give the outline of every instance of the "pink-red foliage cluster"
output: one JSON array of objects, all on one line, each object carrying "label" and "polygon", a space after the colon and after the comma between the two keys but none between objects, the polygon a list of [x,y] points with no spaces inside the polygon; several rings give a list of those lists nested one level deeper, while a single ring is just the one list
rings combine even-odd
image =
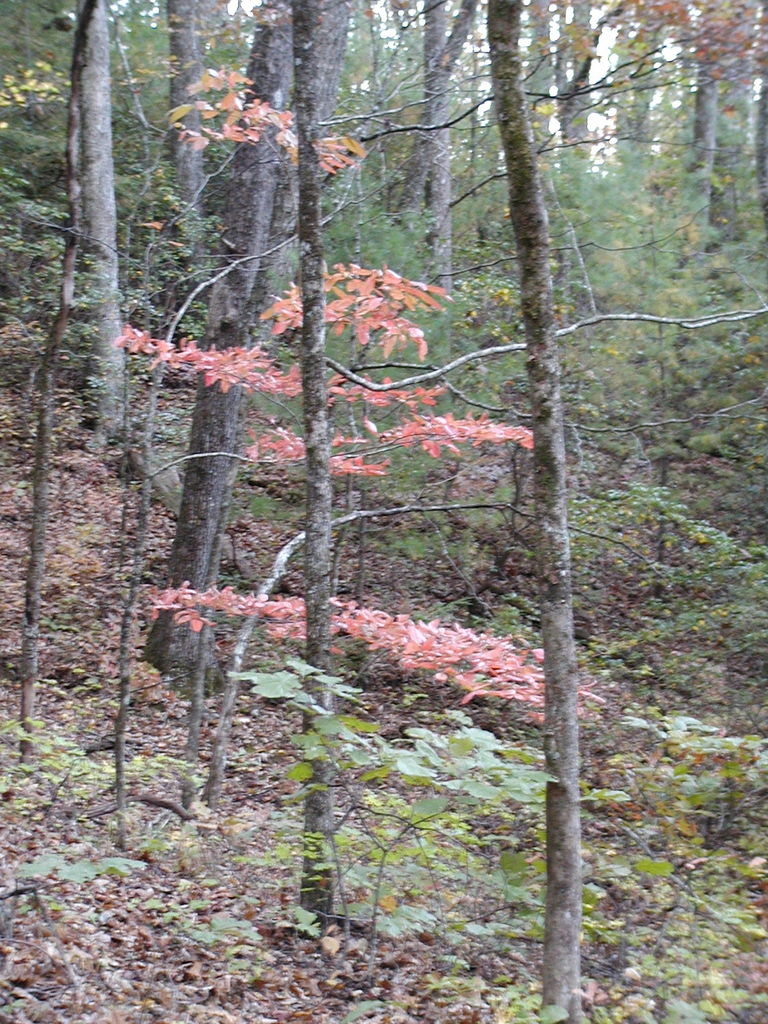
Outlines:
[{"label": "pink-red foliage cluster", "polygon": [[[204,99],[193,100],[170,111],[170,121],[178,125],[188,113],[195,109],[205,124],[197,131],[181,129],[182,138],[196,149],[203,149],[213,140],[224,141],[236,145],[244,143],[255,144],[260,142],[266,132],[272,129],[274,141],[285,149],[294,164],[298,159],[298,143],[294,128],[294,115],[289,111],[279,111],[267,102],[252,97],[244,88],[252,82],[239,72],[223,70],[206,70],[200,81],[188,87],[191,94],[214,91],[223,93],[219,99],[212,102]],[[365,157],[365,149],[350,136],[321,138],[316,144],[320,165],[326,173],[333,174]],[[218,128],[213,124],[217,118]]]},{"label": "pink-red foliage cluster", "polygon": [[294,366],[286,373],[279,371],[272,360],[259,349],[232,348],[224,350],[200,349],[194,341],[185,338],[178,347],[162,339],[152,338],[149,333],[126,325],[115,344],[133,354],[140,353],[153,356],[152,366],[162,363],[172,369],[190,367],[203,374],[206,387],[218,384],[225,393],[231,386],[240,385],[251,391],[295,397],[301,393],[301,385],[298,367]]},{"label": "pink-red foliage cluster", "polygon": [[[498,696],[540,706],[543,702],[542,651],[516,648],[510,640],[438,621],[416,622],[408,617],[360,607],[353,602],[335,602],[334,633],[359,638],[374,650],[388,650],[405,670],[431,672],[436,680],[451,680],[467,691],[466,701],[477,695]],[[442,387],[369,391],[361,384],[350,385],[338,374],[329,383],[329,401],[364,402],[375,409],[396,404],[408,411],[408,418],[382,432],[366,415],[363,422],[370,438],[335,436],[333,446],[352,449],[331,456],[332,471],[336,473],[381,476],[387,473],[387,461],[366,462],[359,446],[363,444],[389,448],[417,446],[435,458],[445,450],[460,454],[458,445],[513,442],[530,449],[533,445],[531,432],[524,427],[495,423],[486,414],[458,419],[450,413],[434,416],[417,411],[420,406],[434,406]],[[326,319],[336,335],[348,330],[362,347],[376,339],[386,356],[403,345],[414,343],[422,360],[428,351],[422,330],[405,315],[417,309],[436,310],[442,289],[407,280],[389,269],[375,270],[337,265],[326,280]],[[297,367],[285,374],[259,349],[202,350],[188,340],[178,348],[127,326],[119,343],[130,352],[142,352],[171,367],[191,366],[204,374],[205,383],[226,389],[237,384],[251,390],[296,397],[301,391]],[[237,594],[229,588],[198,593],[185,586],[159,596],[156,608],[173,610],[177,621],[188,623],[194,631],[203,628],[203,609],[268,619],[272,634],[300,639],[305,632],[303,599],[270,600]],[[258,437],[244,454],[255,461],[296,461],[305,458],[304,440],[280,426]],[[302,326],[301,292],[294,286],[263,315],[275,320],[274,334]]]},{"label": "pink-red foliage cluster", "polygon": [[[361,346],[367,346],[374,335],[386,358],[395,350],[413,343],[421,360],[426,357],[427,347],[423,331],[403,313],[420,309],[437,310],[441,308],[436,296],[445,297],[444,289],[405,279],[390,269],[365,269],[353,264],[348,266],[337,264],[326,277],[325,289],[329,296],[325,308],[325,319],[334,334],[341,335],[348,327]],[[273,334],[280,334],[289,329],[300,328],[303,317],[300,289],[294,284],[286,294],[262,314],[262,319],[275,319]]]},{"label": "pink-red foliage cluster", "polygon": [[[458,455],[462,454],[457,444],[471,442],[474,446],[485,442],[496,443],[513,442],[527,448],[532,448],[532,437],[528,428],[494,423],[484,414],[476,418],[470,416],[458,421],[450,413],[443,416],[415,416],[380,434],[371,420],[365,419],[365,426],[380,444],[390,447],[410,447],[417,444],[430,456],[439,457],[444,449]],[[255,462],[273,461],[286,462],[302,460],[305,456],[305,445],[303,439],[284,428],[270,430],[245,449],[245,456]],[[384,475],[388,462],[366,463],[363,456],[351,452],[332,456],[332,471],[339,474]],[[365,444],[365,439],[336,435],[332,442],[334,447]]]},{"label": "pink-red foliage cluster", "polygon": [[[351,446],[352,451],[333,454],[331,467],[334,474],[384,476],[387,471],[388,460],[369,462],[359,451],[359,444],[372,443],[389,448],[418,446],[430,456],[439,457],[444,450],[460,455],[460,443],[516,443],[530,449],[533,444],[531,432],[525,427],[494,423],[486,414],[458,419],[450,413],[434,417],[415,411],[421,406],[434,406],[444,387],[393,388],[387,391],[367,390],[364,385],[348,383],[339,373],[329,383],[330,401],[364,402],[371,407],[382,408],[396,404],[410,411],[410,418],[382,432],[367,414],[362,421],[371,438],[335,436],[333,447]],[[374,270],[338,264],[326,278],[326,289],[331,298],[326,307],[326,318],[336,334],[349,329],[360,345],[369,345],[374,335],[385,354],[406,343],[414,343],[422,360],[428,352],[423,331],[404,314],[417,309],[432,310],[441,308],[435,296],[444,294],[440,288],[405,279],[390,269]],[[257,392],[295,397],[301,392],[300,375],[296,365],[284,374],[261,349],[203,350],[187,339],[178,347],[128,326],[117,343],[133,353],[143,352],[171,368],[189,366],[203,373],[206,385],[218,384],[224,391],[236,384]],[[257,438],[244,452],[252,461],[300,461],[305,457],[305,441],[285,428],[276,428]],[[300,290],[295,285],[262,316],[275,319],[275,334],[302,327],[302,315]]]},{"label": "pink-red foliage cluster", "polygon": [[[371,649],[388,651],[404,670],[430,672],[437,681],[451,681],[467,691],[463,703],[477,696],[495,696],[537,706],[544,704],[542,650],[516,647],[511,640],[440,621],[418,622],[405,615],[392,615],[383,611],[361,607],[354,602],[334,600],[333,631],[336,635],[360,639]],[[247,617],[258,616],[268,621],[270,633],[278,638],[304,639],[305,614],[303,598],[280,598],[272,600],[252,595],[239,594],[230,588],[197,592],[186,584],[179,588],[163,592],[155,598],[155,610],[173,610],[175,620],[199,632],[207,621],[202,609]]]}]

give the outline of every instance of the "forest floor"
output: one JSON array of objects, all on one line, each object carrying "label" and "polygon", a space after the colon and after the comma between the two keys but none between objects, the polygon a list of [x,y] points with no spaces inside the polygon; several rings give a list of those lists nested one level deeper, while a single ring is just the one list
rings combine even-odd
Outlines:
[{"label": "forest floor", "polygon": [[[116,706],[116,675],[122,592],[131,553],[134,495],[125,514],[119,453],[93,453],[78,422],[79,405],[64,392],[60,400],[37,708],[36,758],[26,767],[17,762],[17,682],[30,499],[31,419],[21,383],[0,393],[0,586],[0,653],[5,681],[0,694],[0,817],[0,1020],[76,1024],[335,1022],[498,1024],[536,1020],[540,949],[541,805],[528,798],[516,809],[483,810],[479,824],[449,815],[431,851],[362,826],[339,854],[355,864],[381,865],[375,850],[390,852],[393,878],[377,888],[363,872],[346,874],[350,893],[373,892],[374,906],[320,930],[296,915],[296,881],[300,863],[300,783],[289,776],[298,756],[291,739],[300,718],[281,703],[244,694],[236,718],[224,796],[215,812],[196,804],[189,819],[179,813],[179,769],[185,738],[187,702],[138,661],[128,739],[130,789],[127,849],[116,848],[111,737]],[[686,816],[646,770],[657,763],[662,780],[670,765],[658,738],[622,725],[622,714],[639,703],[619,682],[600,681],[604,706],[584,719],[585,769],[591,796],[584,824],[589,906],[586,921],[584,1003],[590,1020],[634,1024],[764,1024],[768,1019],[768,874],[751,824],[721,832],[716,849],[702,840],[696,816]],[[405,677],[380,659],[367,663],[358,717],[375,719],[382,735],[406,747],[411,726],[440,732],[459,708],[459,696],[448,686]],[[467,706],[473,725],[509,744],[536,750],[538,731],[519,710],[491,701]],[[292,524],[243,518],[233,525],[233,537],[256,578],[291,532]],[[153,511],[136,646],[149,619],[149,585],[160,581],[173,527],[173,515],[158,505]],[[419,573],[381,558],[370,569],[392,598],[407,582],[409,605],[418,601]],[[395,778],[370,798],[384,816],[414,798]],[[202,735],[203,773],[218,703],[213,695]],[[430,862],[418,879],[408,873],[419,858]]]}]

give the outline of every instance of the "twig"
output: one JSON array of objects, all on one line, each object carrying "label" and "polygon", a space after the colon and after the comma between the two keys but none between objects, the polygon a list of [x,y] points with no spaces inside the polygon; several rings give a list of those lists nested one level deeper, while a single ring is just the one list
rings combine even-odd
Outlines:
[{"label": "twig", "polygon": [[392,125],[382,130],[369,135],[361,136],[361,141],[367,143],[390,135],[415,132],[436,132],[449,128],[465,119],[485,104],[492,102],[494,96],[485,96],[450,120],[437,124]]},{"label": "twig", "polygon": [[641,422],[625,427],[591,427],[580,424],[568,424],[576,427],[580,430],[591,433],[605,433],[609,432],[614,434],[631,433],[643,429],[653,429],[665,426],[678,424],[695,423],[705,420],[709,420],[747,406],[765,404],[768,399],[768,388],[762,391],[757,397],[714,410],[710,412],[701,411],[691,416],[665,419],[654,421]]},{"label": "twig", "polygon": [[72,987],[79,993],[82,989],[82,983],[73,968],[61,939],[38,890],[36,888],[32,895],[33,902],[49,930],[68,978]]},{"label": "twig", "polygon": [[[140,793],[127,796],[127,803],[142,803],[146,805],[169,810],[185,821],[194,820],[195,815],[186,809],[174,799],[150,793]],[[98,807],[84,815],[88,820],[114,813],[118,808],[117,802],[113,802],[108,805]]]},{"label": "twig", "polygon": [[0,901],[4,900],[13,899],[23,895],[32,894],[37,893],[41,883],[33,883],[26,885],[16,885],[14,889],[6,892],[0,893]]}]

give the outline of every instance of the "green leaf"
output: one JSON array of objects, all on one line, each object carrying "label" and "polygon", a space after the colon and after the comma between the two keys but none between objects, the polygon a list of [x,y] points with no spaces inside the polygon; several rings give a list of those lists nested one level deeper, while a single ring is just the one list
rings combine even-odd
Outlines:
[{"label": "green leaf", "polygon": [[506,878],[518,878],[526,873],[528,865],[525,856],[520,853],[507,850],[500,855],[500,867]]},{"label": "green leaf", "polygon": [[248,920],[241,920],[225,914],[215,914],[210,921],[210,927],[213,932],[222,935],[232,935],[239,936],[247,940],[258,940],[260,936],[256,928]]},{"label": "green leaf", "polygon": [[146,867],[145,862],[128,858],[116,857],[107,857],[99,860],[96,865],[99,869],[99,874],[118,875],[122,877],[127,877],[134,871],[138,869],[142,869]]},{"label": "green leaf", "polygon": [[592,789],[585,795],[584,799],[593,801],[597,803],[623,803],[628,802],[632,799],[629,794],[622,790],[606,789]]},{"label": "green leaf", "polygon": [[654,860],[650,858],[642,858],[635,862],[635,869],[646,874],[654,876],[664,877],[672,875],[674,871],[674,866],[669,860]]},{"label": "green leaf", "polygon": [[18,877],[32,877],[38,875],[52,875],[61,880],[82,883],[104,874],[118,874],[125,877],[135,869],[145,867],[144,862],[125,858],[103,858],[96,862],[81,860],[69,863],[60,854],[45,854],[20,867],[17,872]]},{"label": "green leaf", "polygon": [[348,764],[358,767],[363,767],[375,763],[375,758],[367,749],[353,748],[345,752]]},{"label": "green leaf", "polygon": [[621,724],[628,728],[632,728],[643,729],[651,731],[658,735],[662,735],[655,725],[640,717],[630,715],[626,715],[621,720]]},{"label": "green leaf", "polygon": [[302,689],[302,682],[294,673],[283,671],[273,673],[247,673],[248,677],[252,680],[252,692],[268,699],[290,698],[296,696]]},{"label": "green leaf", "polygon": [[297,930],[302,933],[311,937],[318,937],[320,934],[320,925],[317,918],[317,915],[299,906],[294,907],[297,926]]},{"label": "green leaf", "polygon": [[449,802],[446,798],[434,797],[417,800],[411,807],[412,818],[421,819],[441,814],[447,807]]},{"label": "green leaf", "polygon": [[23,864],[18,868],[16,873],[19,878],[32,877],[38,875],[48,875],[59,869],[64,862],[60,854],[44,854],[27,864]]},{"label": "green leaf", "polygon": [[683,1000],[677,999],[672,999],[668,1005],[668,1012],[664,1019],[663,1024],[708,1024],[708,1018],[698,1007]]},{"label": "green leaf", "polygon": [[316,718],[313,724],[315,730],[318,735],[326,737],[333,737],[342,735],[345,731],[345,727],[339,717],[334,715],[323,717]]},{"label": "green leaf", "polygon": [[341,715],[339,717],[341,722],[350,729],[356,732],[365,733],[371,733],[378,732],[380,727],[377,723],[364,720],[352,715]]},{"label": "green leaf", "polygon": [[499,787],[484,782],[468,780],[463,784],[462,789],[469,795],[481,799],[491,800],[499,796],[501,791]]},{"label": "green leaf", "polygon": [[449,748],[452,755],[456,757],[468,754],[473,750],[475,745],[473,740],[466,736],[453,736],[450,741]]},{"label": "green leaf", "polygon": [[291,657],[289,657],[284,660],[286,665],[293,670],[293,672],[303,678],[312,675],[316,674],[319,670],[300,659]]},{"label": "green leaf", "polygon": [[55,872],[58,878],[64,881],[70,881],[78,883],[90,881],[101,873],[97,865],[89,861],[80,860],[69,864],[62,864]]},{"label": "green leaf", "polygon": [[292,767],[287,774],[287,778],[296,781],[302,782],[311,778],[313,774],[312,766],[306,762],[300,762]]},{"label": "green leaf", "polygon": [[402,753],[395,758],[394,766],[397,771],[404,776],[416,778],[429,778],[433,777],[435,773],[421,760],[413,754]]},{"label": "green leaf", "polygon": [[387,1005],[383,1002],[378,1000],[367,1000],[361,1002],[348,1014],[343,1018],[341,1024],[351,1024],[366,1014],[374,1010],[382,1009]]},{"label": "green leaf", "polygon": [[539,1019],[541,1024],[557,1024],[562,1021],[567,1020],[569,1013],[565,1008],[553,1005],[549,1005],[542,1008]]}]

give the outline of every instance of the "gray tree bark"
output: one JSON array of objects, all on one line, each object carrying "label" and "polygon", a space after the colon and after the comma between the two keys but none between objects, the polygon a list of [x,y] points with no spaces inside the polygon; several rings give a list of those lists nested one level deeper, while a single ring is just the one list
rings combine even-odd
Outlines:
[{"label": "gray tree bark", "polygon": [[768,0],[761,0],[760,21],[761,33],[758,50],[756,73],[762,78],[758,101],[755,132],[756,140],[756,173],[758,193],[766,234],[768,238]]},{"label": "gray tree bark", "polygon": [[[351,0],[324,0],[323,8],[326,14],[316,28],[314,59],[319,67],[319,80],[316,84],[317,110],[323,119],[329,117],[334,107],[344,61],[351,4]],[[296,221],[295,198],[295,175],[284,165],[281,181],[277,189],[272,220],[270,248],[276,250],[260,261],[259,273],[250,300],[250,308],[259,309],[268,301],[272,279],[279,274],[285,259],[286,246],[275,249],[275,243],[286,240],[291,234]],[[204,790],[204,799],[212,806],[217,806],[223,785],[229,739],[238,695],[238,683],[235,673],[240,670],[253,623],[243,628],[238,639],[225,680],[219,719],[212,751],[209,774]],[[271,588],[270,584],[260,592],[267,596]]]},{"label": "gray tree bark", "polygon": [[692,144],[693,153],[688,170],[697,177],[699,186],[703,196],[705,209],[708,217],[712,194],[713,176],[717,146],[718,90],[718,79],[713,76],[711,64],[702,60],[697,63],[697,74]]},{"label": "gray tree bark", "polygon": [[[431,250],[436,283],[449,290],[452,284],[452,235],[451,206],[450,128],[441,128],[426,134],[423,140],[422,152],[426,173],[426,203],[431,222],[427,238]],[[448,120],[450,107],[449,96],[450,68],[446,69],[442,64],[448,23],[445,3],[429,1],[425,11],[424,46],[425,86],[425,107],[429,124],[441,125]]]},{"label": "gray tree bark", "polygon": [[568,27],[568,33],[564,31],[565,6],[561,4],[561,43],[558,47],[555,58],[555,77],[558,100],[558,116],[562,141],[582,141],[587,136],[586,103],[581,91],[588,85],[594,56],[594,50],[599,32],[593,33],[591,26],[592,4],[583,2],[573,5],[573,22]]},{"label": "gray tree bark", "polygon": [[547,784],[546,805],[547,870],[543,979],[543,1003],[567,1010],[569,1024],[582,1020],[580,986],[580,939],[582,904],[579,793],[579,748],[577,706],[578,677],[573,630],[570,554],[567,515],[567,485],[559,359],[554,319],[547,215],[523,78],[520,39],[522,0],[489,0],[488,28],[497,115],[507,169],[511,217],[517,248],[523,318],[526,335],[528,377],[534,439],[534,499],[537,519],[536,548],[543,639],[546,701],[544,735],[546,766],[552,781]]},{"label": "gray tree bark", "polygon": [[[241,145],[235,156],[225,218],[223,262],[234,262],[248,256],[211,289],[205,345],[219,349],[247,344],[251,324],[268,296],[268,283],[275,264],[272,256],[263,255],[286,241],[294,229],[287,215],[294,207],[283,200],[291,178],[287,158],[271,138],[264,138],[258,145]],[[218,575],[222,535],[226,522],[234,473],[234,460],[219,456],[187,462],[177,528],[169,562],[169,583],[174,587],[187,579],[200,590],[214,584]],[[253,82],[252,93],[279,109],[287,108],[292,75],[292,28],[290,0],[270,0],[256,31],[247,74]],[[236,451],[239,434],[240,389],[234,387],[224,395],[217,387],[206,388],[200,380],[190,435],[189,454]],[[316,39],[318,67],[317,110],[320,121],[331,114],[343,65],[351,0],[324,0],[325,14]],[[159,616],[149,636],[145,653],[148,660],[167,675],[175,668],[188,677],[200,653],[200,637],[184,627],[176,629],[169,614]],[[217,671],[210,652],[206,653],[210,671]]]},{"label": "gray tree bark", "polygon": [[82,74],[81,111],[81,189],[83,248],[88,268],[89,316],[93,329],[88,374],[88,394],[97,440],[101,443],[116,436],[120,430],[125,368],[124,352],[113,345],[122,328],[119,298],[119,264],[117,246],[117,217],[115,197],[111,115],[110,48],[106,1],[98,0],[88,29],[85,60]]},{"label": "gray tree bark", "polygon": [[[231,272],[214,283],[210,295],[204,347],[223,350],[247,343],[250,300],[259,272],[262,255],[269,247],[274,204],[285,156],[270,136],[253,145],[241,145],[235,155],[225,217],[222,265],[234,264]],[[186,463],[179,518],[169,561],[169,584],[176,587],[185,580],[201,590],[215,583],[218,575],[222,535],[225,527],[235,461],[222,455],[192,459]],[[290,88],[292,31],[289,0],[270,0],[268,12],[256,29],[247,73],[255,96],[282,110],[286,107]],[[224,393],[217,387],[207,387],[200,378],[187,453],[195,456],[208,452],[236,452],[242,390],[235,387]],[[200,654],[200,635],[175,627],[169,613],[158,617],[147,641],[145,656],[166,675],[176,667],[184,677],[191,672]]]},{"label": "gray tree bark", "polygon": [[[202,73],[202,63],[200,49],[200,0],[166,0],[169,41],[170,81],[170,109],[190,103],[189,86],[200,80]],[[177,130],[172,130],[171,143],[178,185],[182,200],[189,209],[198,215],[202,213],[202,194],[205,180],[203,158],[203,151],[185,143]],[[186,128],[199,132],[200,122],[199,111],[193,109],[183,118]]]},{"label": "gray tree bark", "polygon": [[[414,212],[425,204],[431,222],[427,240],[431,250],[436,281],[440,286],[450,289],[452,282],[452,228],[451,209],[452,187],[450,160],[450,128],[435,128],[423,133],[417,140],[403,197],[404,210]],[[472,25],[478,0],[463,0],[453,19],[448,18],[447,0],[426,0],[424,10],[424,35],[423,54],[424,76],[424,100],[423,123],[430,126],[444,125],[449,119],[451,104],[450,86],[457,62]]]},{"label": "gray tree bark", "polygon": [[[306,616],[306,662],[326,673],[330,668],[331,526],[332,499],[330,426],[326,384],[324,260],[321,201],[321,175],[315,143],[319,137],[318,85],[322,71],[316,41],[329,10],[320,0],[293,0],[294,35],[295,112],[299,147],[298,183],[299,267],[303,312],[301,339],[301,364],[306,455],[306,496],[304,573]],[[329,842],[333,833],[332,771],[330,761],[319,759],[312,762],[312,778],[308,780],[304,811],[304,858],[300,897],[302,906],[325,920],[333,912],[333,880]],[[332,710],[332,697],[321,683],[312,686],[313,696],[328,710]],[[304,728],[311,731],[315,716],[306,714]]]}]

